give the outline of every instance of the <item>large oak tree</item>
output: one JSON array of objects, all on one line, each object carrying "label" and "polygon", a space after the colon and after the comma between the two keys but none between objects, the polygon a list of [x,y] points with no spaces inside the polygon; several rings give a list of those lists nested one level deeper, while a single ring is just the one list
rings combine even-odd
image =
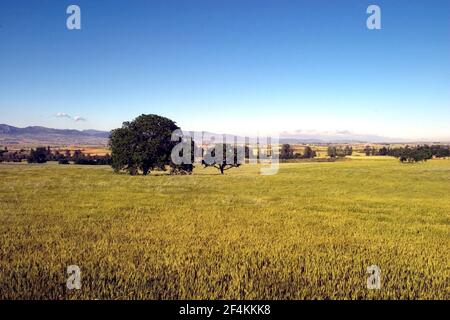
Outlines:
[{"label": "large oak tree", "polygon": [[170,165],[171,161],[171,150],[177,142],[171,140],[172,132],[179,128],[173,121],[167,118],[151,114],[149,115],[142,115],[130,122],[124,122],[121,128],[116,129],[111,131],[109,143],[111,149],[112,163],[113,169],[117,172],[124,170],[133,176],[140,171],[146,176],[151,170],[158,168],[164,170],[166,165]]}]

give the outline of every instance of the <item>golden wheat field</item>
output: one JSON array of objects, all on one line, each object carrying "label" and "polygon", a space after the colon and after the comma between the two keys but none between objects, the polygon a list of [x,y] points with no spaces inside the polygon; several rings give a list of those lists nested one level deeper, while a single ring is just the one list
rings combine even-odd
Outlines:
[{"label": "golden wheat field", "polygon": [[[192,176],[170,176],[161,173],[145,177],[114,174],[110,167],[11,164],[0,164],[0,299],[305,299],[450,299],[450,160],[434,160],[419,164],[401,164],[395,159],[354,159],[335,163],[281,163],[278,175],[260,176],[256,165],[248,165],[228,171],[222,176],[213,169],[196,168]],[[68,265],[78,265],[81,271],[81,289],[69,290],[66,286]],[[367,289],[367,267],[374,264],[381,268],[381,290]]]}]

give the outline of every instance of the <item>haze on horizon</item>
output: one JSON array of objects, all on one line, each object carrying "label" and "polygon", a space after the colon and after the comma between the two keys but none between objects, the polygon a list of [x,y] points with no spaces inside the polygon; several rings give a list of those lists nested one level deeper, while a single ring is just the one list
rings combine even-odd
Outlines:
[{"label": "haze on horizon", "polygon": [[[96,2],[83,0],[73,2],[81,7],[82,30],[66,29],[66,9],[72,2],[51,0],[47,1],[1,1],[0,6],[0,122],[21,127],[32,125],[61,128],[111,130],[143,113],[154,113],[171,118],[184,130],[208,131],[244,135],[264,134],[305,135],[329,135],[345,133],[417,140],[450,141],[450,5],[448,1],[438,0],[432,3],[424,0],[406,1],[282,1],[254,0],[210,1],[140,0],[131,2],[122,0],[106,5]],[[371,4],[379,4],[382,14],[382,30],[366,29],[367,7]]]}]

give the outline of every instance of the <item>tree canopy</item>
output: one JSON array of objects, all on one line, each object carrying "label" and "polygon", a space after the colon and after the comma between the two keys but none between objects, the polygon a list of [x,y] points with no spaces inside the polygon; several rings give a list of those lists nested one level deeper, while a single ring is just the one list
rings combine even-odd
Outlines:
[{"label": "tree canopy", "polygon": [[165,166],[171,164],[171,151],[177,142],[171,140],[172,132],[180,128],[173,121],[167,118],[151,114],[149,115],[142,115],[130,122],[124,122],[121,128],[113,130],[110,135],[109,145],[111,149],[112,163],[113,169],[117,172],[125,169],[129,174],[134,175],[140,171],[146,176],[151,170],[158,169],[165,170]]}]

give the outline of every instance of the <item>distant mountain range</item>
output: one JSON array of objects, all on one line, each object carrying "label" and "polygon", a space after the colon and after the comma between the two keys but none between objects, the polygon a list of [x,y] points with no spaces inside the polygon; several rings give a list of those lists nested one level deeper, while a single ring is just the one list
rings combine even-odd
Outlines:
[{"label": "distant mountain range", "polygon": [[281,135],[280,140],[284,143],[403,143],[409,141],[405,139],[399,139],[393,138],[374,135],[366,135],[347,133],[349,134],[327,134],[317,133],[315,134],[309,134]]},{"label": "distant mountain range", "polygon": [[[50,128],[39,126],[29,126],[24,128],[20,128],[4,124],[0,124],[0,145],[24,144],[25,145],[90,145],[106,145],[108,141],[109,131],[89,130],[61,129]],[[282,133],[279,139],[280,143],[289,143],[293,144],[298,143],[312,143],[316,144],[323,143],[394,143],[415,142],[402,139],[396,139],[373,135],[361,135],[348,132],[304,132],[299,131],[292,133]],[[227,141],[233,141],[234,135],[225,134]],[[241,136],[237,136],[237,142],[243,142],[245,138]],[[205,137],[212,135],[221,135],[209,132],[204,132]],[[191,135],[186,130],[184,134]],[[198,132],[193,133],[198,135]]]},{"label": "distant mountain range", "polygon": [[56,129],[39,126],[29,126],[24,128],[20,128],[4,124],[0,124],[0,144],[28,144],[32,145],[37,144],[45,144],[72,145],[76,144],[91,145],[103,145],[107,143],[109,135],[109,132],[96,130],[81,130],[83,131],[72,129]]}]

